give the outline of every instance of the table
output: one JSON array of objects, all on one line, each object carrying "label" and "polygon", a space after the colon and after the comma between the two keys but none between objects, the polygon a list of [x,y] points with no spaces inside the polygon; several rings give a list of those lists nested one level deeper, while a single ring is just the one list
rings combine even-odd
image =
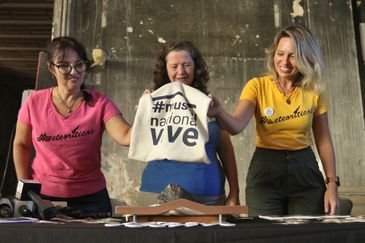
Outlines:
[{"label": "table", "polygon": [[63,224],[11,223],[13,224],[0,224],[0,242],[43,243],[53,243],[64,242],[71,243],[75,242],[102,243],[108,243],[121,242],[126,243],[131,242],[156,243],[160,242],[175,243],[195,243],[200,242],[215,243],[235,243],[242,242],[261,243],[282,242],[309,243],[313,242],[320,243],[350,242],[352,243],[365,242],[365,223],[313,223],[305,224],[285,225],[259,219],[247,219],[236,222],[234,227],[215,226],[205,227],[201,226],[191,227],[165,228],[152,228],[148,227],[140,228],[128,228],[123,226],[115,227],[106,227],[102,224],[69,223]]}]

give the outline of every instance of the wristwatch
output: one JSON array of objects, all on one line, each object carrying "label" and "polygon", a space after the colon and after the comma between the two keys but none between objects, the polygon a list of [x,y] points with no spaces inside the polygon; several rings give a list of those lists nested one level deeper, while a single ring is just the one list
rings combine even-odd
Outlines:
[{"label": "wristwatch", "polygon": [[340,186],[340,180],[338,176],[334,177],[326,177],[326,184],[328,184],[330,182],[335,182],[337,186]]}]

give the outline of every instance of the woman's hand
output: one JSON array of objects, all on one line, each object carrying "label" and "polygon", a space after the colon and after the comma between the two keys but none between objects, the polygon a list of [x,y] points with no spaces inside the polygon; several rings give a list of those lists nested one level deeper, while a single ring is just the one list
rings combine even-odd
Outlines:
[{"label": "woman's hand", "polygon": [[333,182],[331,182],[327,184],[327,189],[324,196],[324,204],[325,214],[334,215],[339,212],[339,205],[338,192],[337,185]]},{"label": "woman's hand", "polygon": [[219,99],[210,93],[207,95],[211,98],[211,102],[210,105],[208,109],[208,117],[215,117],[222,111],[222,107],[220,102]]},{"label": "woman's hand", "polygon": [[239,197],[238,193],[229,193],[225,201],[225,205],[228,206],[233,206],[240,205]]}]

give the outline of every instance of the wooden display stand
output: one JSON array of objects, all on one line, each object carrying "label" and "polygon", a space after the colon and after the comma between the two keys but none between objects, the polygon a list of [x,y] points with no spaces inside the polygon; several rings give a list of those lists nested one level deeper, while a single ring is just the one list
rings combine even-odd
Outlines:
[{"label": "wooden display stand", "polygon": [[217,221],[217,216],[219,224],[223,221],[223,216],[232,215],[240,215],[244,214],[247,215],[248,210],[248,206],[209,206],[188,200],[184,199],[179,199],[164,204],[153,206],[155,205],[147,206],[115,206],[115,216],[121,216],[123,217],[132,216],[132,221],[136,222],[138,216],[138,221],[142,222],[151,221],[174,222],[205,222],[205,223]]}]

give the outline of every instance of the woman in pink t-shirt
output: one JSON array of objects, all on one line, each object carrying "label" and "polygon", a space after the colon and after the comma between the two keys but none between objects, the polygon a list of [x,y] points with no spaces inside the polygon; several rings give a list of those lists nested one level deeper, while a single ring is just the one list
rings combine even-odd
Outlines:
[{"label": "woman in pink t-shirt", "polygon": [[[14,146],[14,160],[16,172],[18,179],[36,179],[42,184],[41,196],[49,200],[66,201],[72,212],[77,212],[81,215],[94,215],[106,216],[111,214],[111,206],[104,176],[101,170],[101,156],[100,149],[102,141],[102,136],[104,129],[119,144],[128,146],[130,141],[130,126],[116,106],[105,94],[85,89],[84,84],[85,76],[90,67],[85,48],[75,39],[68,37],[59,37],[52,40],[47,48],[48,60],[48,68],[57,82],[57,86],[47,89],[34,91],[26,100],[19,111]],[[35,155],[32,162],[31,157],[32,146],[35,150]]]}]

